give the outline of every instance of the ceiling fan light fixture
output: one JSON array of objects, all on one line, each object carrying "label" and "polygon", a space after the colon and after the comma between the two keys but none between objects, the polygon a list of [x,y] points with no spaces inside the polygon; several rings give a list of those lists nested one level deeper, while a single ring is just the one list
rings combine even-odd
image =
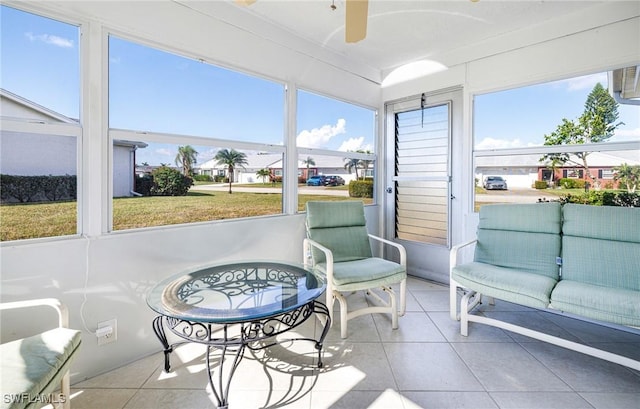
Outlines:
[{"label": "ceiling fan light fixture", "polygon": [[446,66],[436,61],[430,60],[420,60],[418,61],[412,62],[399,67],[390,72],[383,80],[381,86],[384,87],[397,84],[436,73],[447,69]]}]

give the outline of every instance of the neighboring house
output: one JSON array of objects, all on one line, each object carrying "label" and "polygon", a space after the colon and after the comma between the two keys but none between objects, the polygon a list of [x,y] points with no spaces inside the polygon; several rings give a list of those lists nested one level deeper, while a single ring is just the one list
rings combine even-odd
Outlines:
[{"label": "neighboring house", "polygon": [[[541,155],[514,155],[507,157],[502,156],[480,157],[476,159],[475,177],[480,185],[485,176],[501,176],[506,180],[509,188],[532,188],[535,181],[544,180],[550,182],[563,178],[569,178],[584,179],[584,169],[580,166],[568,163],[563,166],[556,166],[552,174],[552,169],[540,161]],[[587,159],[591,175],[596,178],[602,187],[609,185],[614,188],[618,185],[613,179],[615,168],[626,162],[629,166],[640,166],[640,157],[636,150],[623,155],[617,152],[592,152]]]},{"label": "neighboring house", "polygon": [[[262,169],[269,169],[274,177],[282,177],[283,173],[283,163],[282,154],[270,153],[259,153],[257,154],[249,154],[246,158],[248,164],[243,167],[237,167],[234,172],[234,183],[263,183],[262,177],[257,176],[256,172]],[[346,162],[343,158],[331,156],[325,156],[321,158],[314,158],[315,164],[307,169],[307,165],[301,160],[298,161],[298,176],[301,180],[305,180],[314,175],[340,175],[347,183],[351,180],[355,180],[355,174],[347,171],[344,166]],[[213,177],[218,176],[227,177],[227,166],[223,165],[219,165],[214,158],[193,169],[198,174],[202,174],[209,175]]]},{"label": "neighboring house", "polygon": [[[77,175],[78,149],[77,137],[71,136],[28,133],[0,130],[0,174],[28,176],[51,175],[55,176],[66,175]],[[4,89],[0,88],[0,114],[5,118],[42,122],[52,124],[78,124],[78,120],[67,117]],[[135,186],[135,151],[139,148],[143,148],[148,145],[142,142],[113,140],[113,197],[131,196]]]}]

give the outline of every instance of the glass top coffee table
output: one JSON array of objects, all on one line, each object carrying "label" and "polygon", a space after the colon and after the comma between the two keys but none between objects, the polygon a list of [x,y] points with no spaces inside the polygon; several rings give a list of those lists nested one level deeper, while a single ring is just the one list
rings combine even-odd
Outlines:
[{"label": "glass top coffee table", "polygon": [[[225,264],[202,266],[165,279],[156,285],[148,295],[147,300],[148,306],[160,315],[153,320],[153,330],[164,347],[165,371],[170,371],[170,354],[176,344],[169,344],[165,331],[165,327],[183,340],[207,345],[207,365],[209,382],[218,404],[218,408],[227,408],[229,388],[232,377],[243,356],[246,347],[256,351],[280,343],[275,337],[300,325],[310,317],[317,315],[325,325],[319,339],[303,338],[286,339],[313,341],[318,352],[318,367],[322,367],[322,345],[331,323],[328,308],[316,300],[325,290],[326,286],[322,279],[300,265],[267,261],[250,261]],[[221,351],[217,359],[218,383],[213,381],[211,358],[213,348]]]}]

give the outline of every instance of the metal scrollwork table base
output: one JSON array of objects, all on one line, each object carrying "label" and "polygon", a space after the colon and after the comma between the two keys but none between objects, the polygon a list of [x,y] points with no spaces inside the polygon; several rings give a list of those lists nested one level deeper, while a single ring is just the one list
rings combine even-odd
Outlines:
[{"label": "metal scrollwork table base", "polygon": [[[272,262],[259,261],[201,267],[172,277],[159,283],[148,296],[147,301],[150,307],[159,314],[153,321],[153,329],[164,348],[164,370],[170,372],[170,355],[176,345],[186,342],[200,343],[207,346],[206,360],[209,384],[217,401],[217,408],[229,408],[228,396],[232,378],[244,355],[245,349],[259,350],[287,341],[312,341],[318,353],[318,368],[322,367],[322,347],[331,323],[328,308],[315,299],[326,290],[323,281],[302,266]],[[316,316],[325,324],[319,339],[297,337],[279,340],[278,336],[298,327],[310,318]],[[165,332],[165,327],[184,341],[170,344]],[[220,351],[213,363],[211,357],[215,349]],[[215,369],[218,373],[217,383],[212,375]]]}]

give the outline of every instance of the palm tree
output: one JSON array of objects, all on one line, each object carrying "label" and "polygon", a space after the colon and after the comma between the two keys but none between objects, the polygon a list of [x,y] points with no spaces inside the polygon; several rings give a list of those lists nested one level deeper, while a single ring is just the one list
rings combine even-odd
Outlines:
[{"label": "palm tree", "polygon": [[359,159],[351,158],[345,158],[346,162],[344,166],[345,169],[350,173],[354,170],[355,170],[356,176],[356,180],[360,179],[359,178],[358,169],[360,160]]},{"label": "palm tree", "polygon": [[189,145],[181,146],[178,148],[178,152],[175,159],[175,164],[182,167],[182,171],[185,176],[191,176],[193,171],[192,168],[195,163],[197,163],[197,158],[198,152],[194,148]]},{"label": "palm tree", "polygon": [[262,178],[263,182],[264,185],[265,183],[265,178],[269,177],[271,176],[271,172],[268,168],[264,168],[257,171],[256,174],[258,177]]},{"label": "palm tree", "polygon": [[308,180],[309,176],[310,178],[309,171],[310,166],[315,166],[316,164],[313,158],[309,157],[301,162],[304,164],[306,164],[306,168],[307,172],[306,173],[306,177]]},{"label": "palm tree", "polygon": [[223,165],[227,166],[229,182],[229,194],[233,193],[232,192],[232,182],[234,174],[234,169],[239,166],[244,168],[244,165],[248,164],[245,153],[236,151],[235,149],[222,149],[217,152],[214,158],[217,162],[218,165]]},{"label": "palm tree", "polygon": [[626,184],[627,190],[630,193],[634,193],[637,187],[640,182],[640,166],[631,166],[626,163],[624,163],[619,166],[614,168],[615,172],[614,176],[614,180],[618,181],[619,180]]}]

